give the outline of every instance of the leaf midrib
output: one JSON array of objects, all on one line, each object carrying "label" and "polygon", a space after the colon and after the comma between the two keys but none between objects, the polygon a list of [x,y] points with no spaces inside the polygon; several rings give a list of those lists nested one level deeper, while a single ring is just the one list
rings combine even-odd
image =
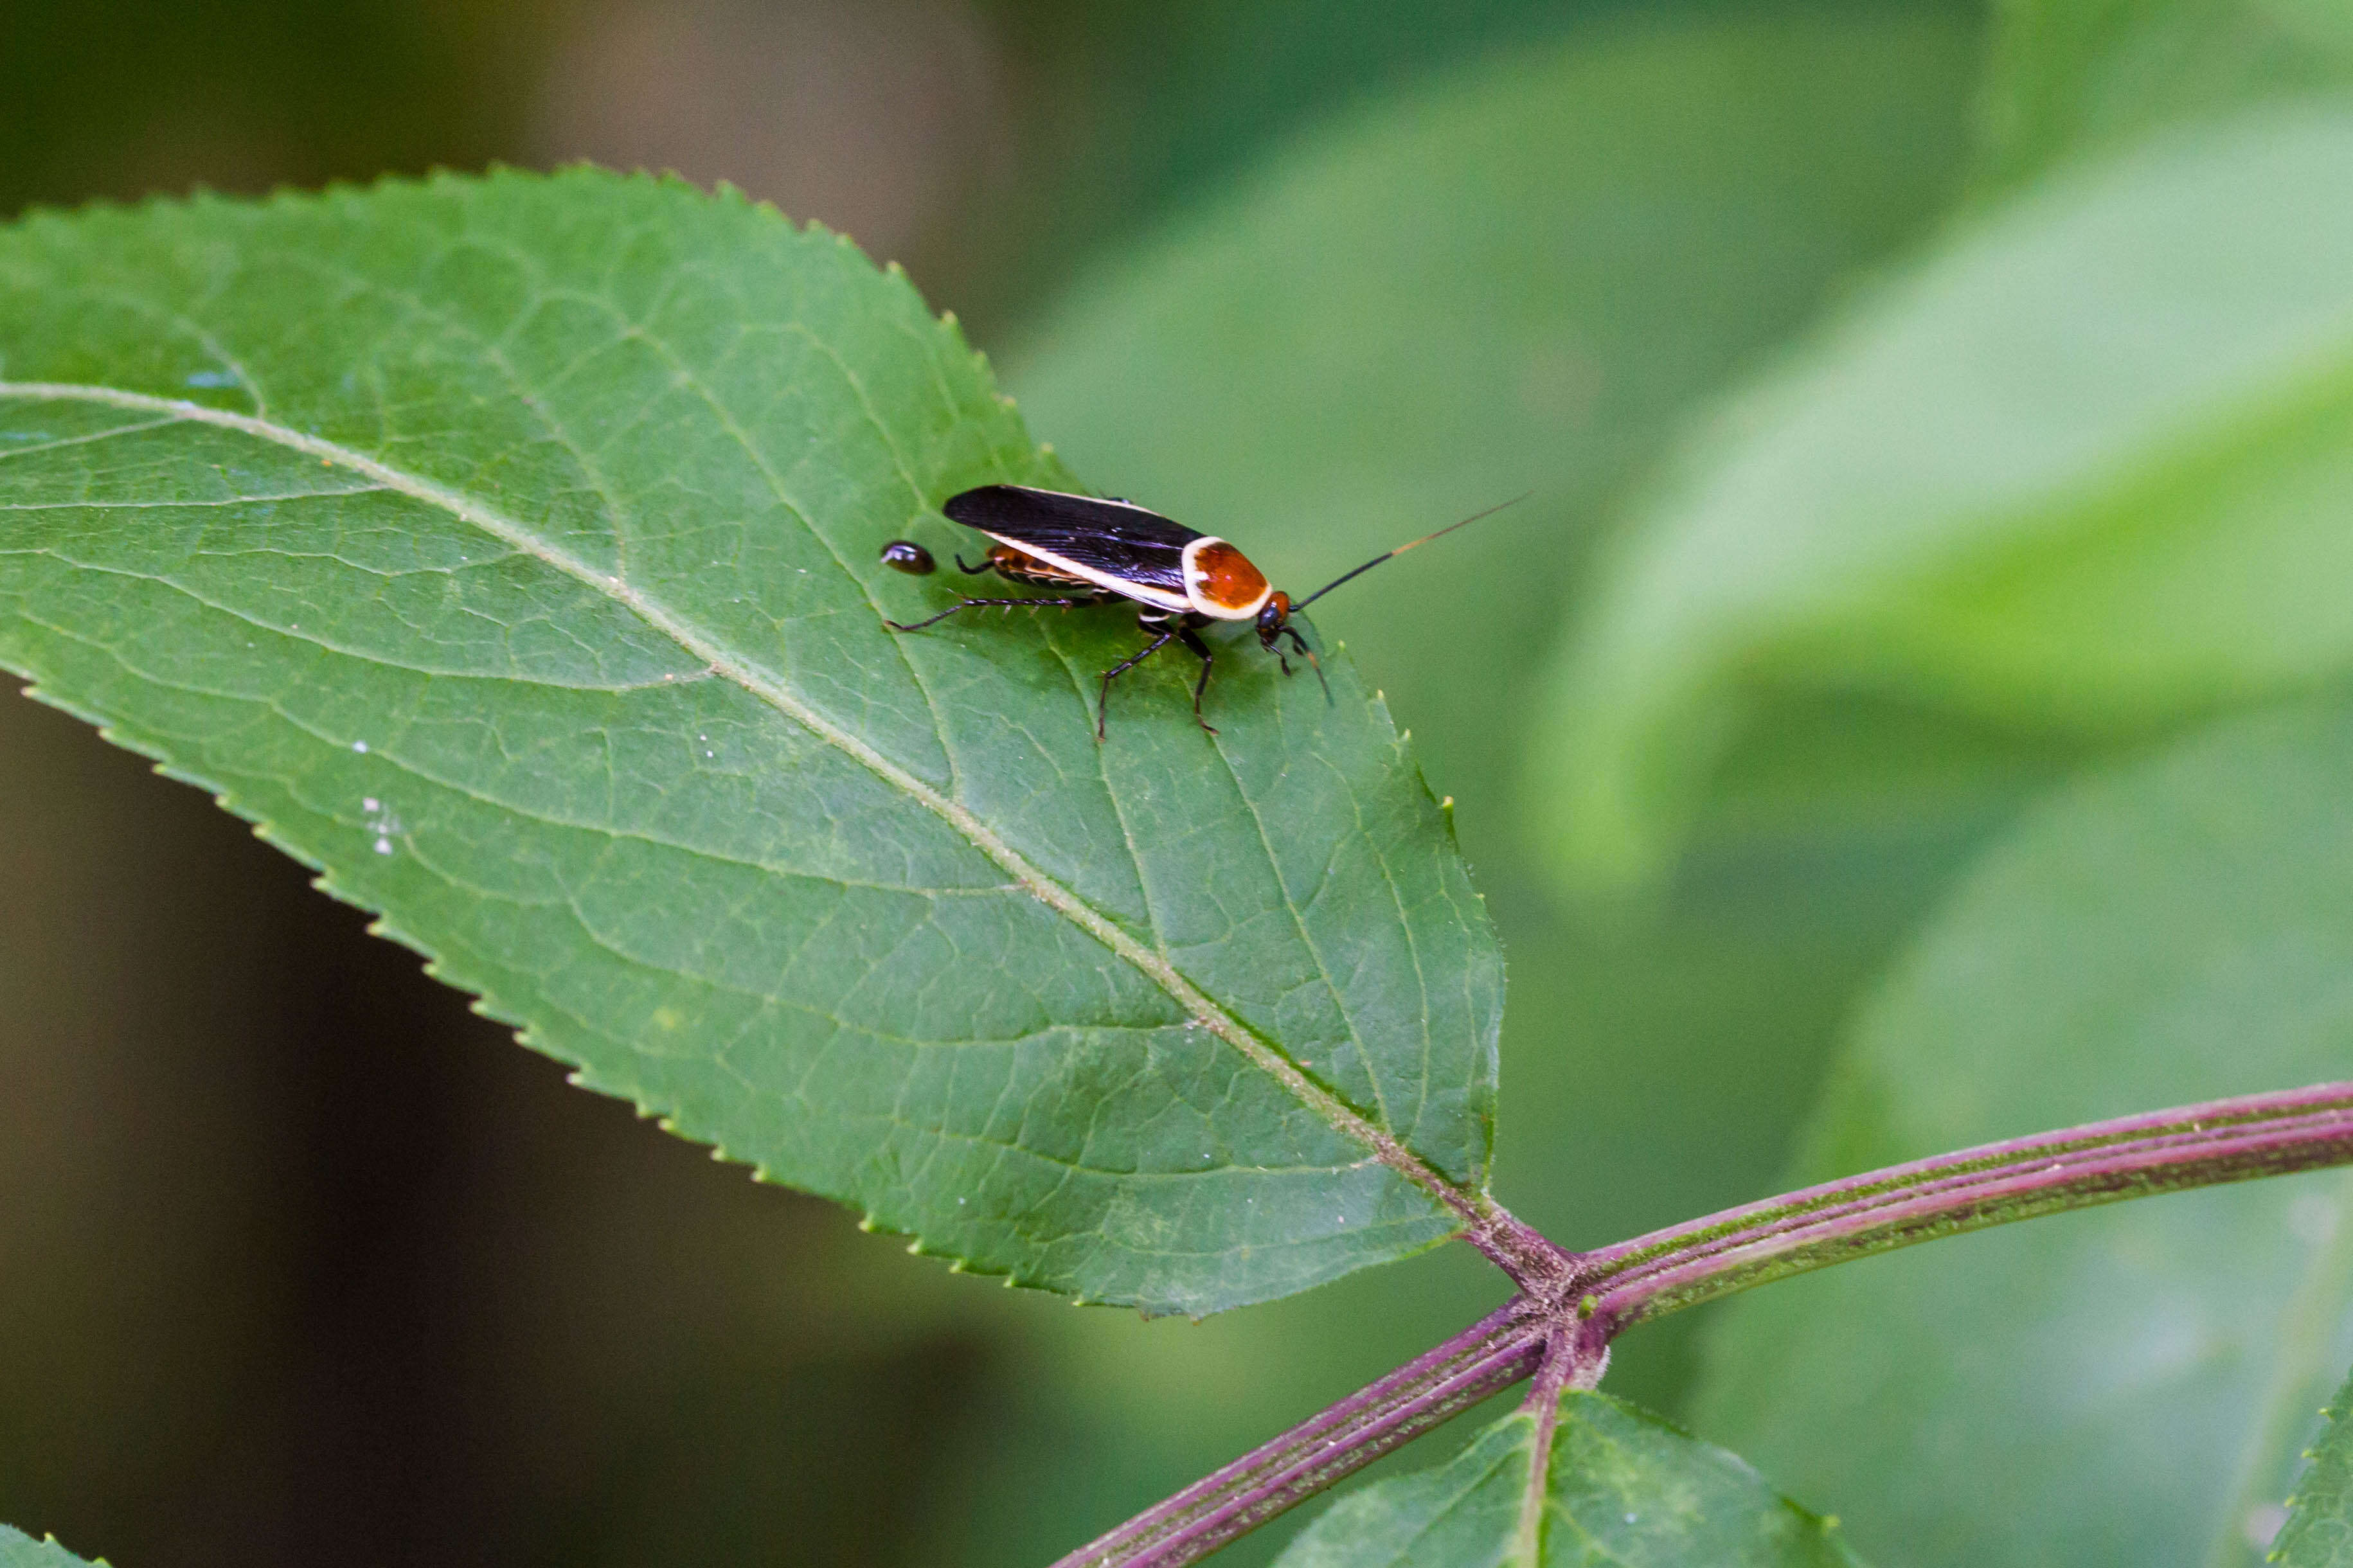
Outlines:
[{"label": "leaf midrib", "polygon": [[1468,1224],[1482,1229],[1496,1212],[1484,1193],[1460,1188],[1386,1130],[1369,1121],[1318,1085],[1187,980],[1176,967],[1026,859],[968,809],[902,767],[696,627],[687,617],[617,574],[603,573],[468,495],[397,468],[343,446],[250,415],[102,385],[69,383],[0,381],[0,398],[82,402],[161,416],[159,422],[199,424],[238,433],[349,469],[417,502],[436,508],[619,604],[723,679],[865,767],[886,784],[934,814],[1039,900],[1152,981],[1197,1021],[1237,1050],[1335,1131],[1355,1141]]}]

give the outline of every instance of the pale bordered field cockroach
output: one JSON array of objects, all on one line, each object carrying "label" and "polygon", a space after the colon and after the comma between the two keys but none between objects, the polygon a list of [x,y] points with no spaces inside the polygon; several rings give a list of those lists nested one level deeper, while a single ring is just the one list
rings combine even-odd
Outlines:
[{"label": "pale bordered field cockroach", "polygon": [[[1240,549],[1219,536],[1206,535],[1131,502],[1004,484],[968,489],[944,501],[944,515],[979,532],[992,542],[979,565],[955,561],[967,576],[993,572],[1013,583],[1069,591],[1058,597],[983,598],[967,596],[934,616],[911,624],[884,620],[892,632],[918,631],[972,607],[1074,608],[1132,602],[1142,606],[1136,624],[1152,639],[1143,649],[1103,672],[1098,694],[1097,739],[1104,739],[1110,684],[1175,640],[1202,662],[1192,693],[1193,716],[1206,732],[1216,734],[1200,711],[1215,656],[1198,632],[1214,622],[1253,622],[1261,647],[1276,656],[1285,676],[1293,672],[1282,644],[1303,656],[1322,680],[1321,663],[1291,618],[1308,604],[1378,564],[1523,500],[1506,501],[1377,555],[1298,601],[1276,589]],[[895,540],[884,547],[881,559],[903,571],[928,572],[930,555],[910,542]]]}]

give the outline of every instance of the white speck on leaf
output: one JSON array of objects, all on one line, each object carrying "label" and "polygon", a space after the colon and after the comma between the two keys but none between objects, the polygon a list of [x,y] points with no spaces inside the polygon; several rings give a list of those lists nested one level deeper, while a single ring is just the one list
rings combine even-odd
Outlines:
[{"label": "white speck on leaf", "polygon": [[2242,1535],[2248,1545],[2258,1551],[2267,1551],[2287,1521],[2289,1510],[2279,1502],[2266,1501],[2253,1507],[2242,1521]]},{"label": "white speck on leaf", "polygon": [[376,836],[374,846],[376,853],[386,856],[394,853],[393,837],[403,831],[404,824],[390,811],[383,808],[380,802],[374,797],[367,797],[364,804],[370,815],[367,828]]},{"label": "white speck on leaf", "polygon": [[363,807],[365,811],[374,812],[379,809],[380,803],[376,797],[369,796],[363,799]]},{"label": "white speck on leaf", "polygon": [[366,753],[369,750],[368,743],[362,740],[356,740],[352,744],[352,750],[358,753]]}]

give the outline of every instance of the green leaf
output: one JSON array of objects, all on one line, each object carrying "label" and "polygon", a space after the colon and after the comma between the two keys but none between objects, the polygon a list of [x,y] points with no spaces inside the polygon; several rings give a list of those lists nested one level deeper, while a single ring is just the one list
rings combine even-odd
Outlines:
[{"label": "green leaf", "polygon": [[[1744,1461],[1623,1402],[1596,1394],[1570,1390],[1562,1396],[1537,1542],[1540,1568],[1808,1568],[1856,1563],[1831,1521],[1817,1518],[1778,1495]],[[1501,1568],[1513,1563],[1536,1434],[1535,1416],[1521,1411],[1488,1427],[1450,1465],[1365,1488],[1341,1500],[1298,1538],[1279,1561],[1280,1568]]]},{"label": "green leaf", "polygon": [[2353,552],[2353,110],[2259,112],[2055,181],[1988,220],[1826,336],[1802,362],[1747,399],[1693,452],[1678,485],[1624,542],[1556,691],[1558,708],[1534,759],[1552,805],[1548,836],[1582,877],[1618,879],[1656,865],[1725,747],[1769,692],[1855,689],[1893,692],[2008,724],[2115,738],[2227,702],[2301,688],[2353,666],[2353,601],[2332,590]]},{"label": "green leaf", "polygon": [[6,1525],[0,1525],[0,1568],[90,1568],[86,1563],[65,1550],[52,1536],[37,1541]]},{"label": "green leaf", "polygon": [[2341,1568],[2353,1562],[2353,1378],[2349,1378],[2323,1414],[2327,1425],[2317,1444],[2305,1456],[2311,1463],[2297,1483],[2285,1522],[2272,1545],[2269,1560],[2288,1564],[2290,1568]]},{"label": "green leaf", "polygon": [[216,201],[30,219],[0,240],[0,663],[226,802],[549,1054],[770,1178],[846,1199],[928,1249],[1071,1295],[1198,1313],[1281,1294],[1434,1244],[1483,1199],[1502,979],[1494,944],[1437,811],[1382,711],[1336,667],[1334,706],[1250,648],[1224,645],[1205,736],[1186,709],[1190,671],[1157,664],[1114,694],[1107,745],[1092,732],[1096,674],[1140,642],[1124,616],[979,617],[900,637],[881,624],[953,603],[954,576],[912,581],[876,563],[882,541],[909,531],[953,550],[940,500],[986,480],[1060,481],[954,331],[845,244],[733,196],[579,170],[548,181],[511,174],[244,205]]},{"label": "green leaf", "polygon": [[2169,123],[2216,116],[2260,101],[2353,85],[2353,14],[2336,0],[2006,0],[2001,5],[1984,108],[1980,183],[1989,188],[2014,184],[2069,157],[2112,150]]},{"label": "green leaf", "polygon": [[[1957,1238],[1783,1282],[1731,1303],[1709,1335],[1695,1424],[1847,1518],[1860,1550],[1915,1564],[2114,1562],[2155,1568],[2257,1561],[2318,1404],[2353,1352],[2353,1179],[2329,1173],[2125,1205]],[[2353,816],[2345,806],[2353,764],[2353,708],[2273,712],[2217,726],[2154,759],[2071,788],[2025,820],[1940,912],[1860,1022],[1840,1080],[1813,1130],[1803,1181],[2101,1117],[2353,1075]]]}]

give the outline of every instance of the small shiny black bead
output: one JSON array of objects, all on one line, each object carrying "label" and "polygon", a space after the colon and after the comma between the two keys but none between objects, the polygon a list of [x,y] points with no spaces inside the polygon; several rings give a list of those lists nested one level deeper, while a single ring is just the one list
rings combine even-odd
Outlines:
[{"label": "small shiny black bead", "polygon": [[896,540],[884,544],[879,557],[883,563],[912,575],[928,575],[937,568],[934,559],[924,547],[911,541]]}]

